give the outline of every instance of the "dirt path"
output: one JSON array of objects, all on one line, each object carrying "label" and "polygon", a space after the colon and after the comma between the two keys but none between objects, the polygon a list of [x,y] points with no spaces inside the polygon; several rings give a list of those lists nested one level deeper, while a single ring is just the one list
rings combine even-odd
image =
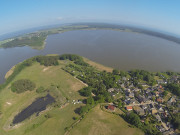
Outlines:
[{"label": "dirt path", "polygon": [[161,122],[163,126],[166,130],[170,130],[169,129],[164,122]]},{"label": "dirt path", "polygon": [[86,86],[89,86],[87,84],[80,80],[75,77],[74,78],[82,83]]},{"label": "dirt path", "polygon": [[43,69],[43,73],[44,72],[50,68],[51,67],[46,67]]}]

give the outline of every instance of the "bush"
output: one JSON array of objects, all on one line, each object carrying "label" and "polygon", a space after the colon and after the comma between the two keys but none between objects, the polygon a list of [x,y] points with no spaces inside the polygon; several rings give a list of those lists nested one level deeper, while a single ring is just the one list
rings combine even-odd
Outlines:
[{"label": "bush", "polygon": [[140,126],[141,128],[142,124],[138,115],[132,112],[128,115],[127,114],[127,118],[128,122],[135,126],[139,128]]},{"label": "bush", "polygon": [[114,68],[112,72],[114,76],[115,75],[118,75],[119,74],[119,70],[115,69]]},{"label": "bush", "polygon": [[18,93],[22,93],[22,92],[30,90],[30,91],[34,90],[36,86],[35,83],[34,83],[31,81],[27,79],[24,79],[16,81],[11,85],[11,90],[14,92]]},{"label": "bush", "polygon": [[45,90],[45,88],[41,86],[40,88],[39,86],[36,90],[37,93],[43,93]]},{"label": "bush", "polygon": [[79,118],[77,117],[73,117],[73,120],[77,120]]},{"label": "bush", "polygon": [[78,113],[81,115],[87,112],[91,109],[91,106],[89,105],[85,105],[87,106],[81,106]]},{"label": "bush", "polygon": [[28,59],[21,63],[17,65],[16,66],[13,72],[7,79],[8,80],[4,81],[6,82],[0,85],[0,90],[1,90],[7,86],[15,77],[16,75],[20,73],[23,69],[29,66],[31,66],[34,61],[34,58],[29,58],[31,59]]},{"label": "bush", "polygon": [[45,114],[44,116],[46,119],[51,118],[51,115],[49,114]]},{"label": "bush", "polygon": [[91,96],[92,88],[93,87],[86,87],[84,88],[79,91],[80,95],[88,97],[89,96]]}]

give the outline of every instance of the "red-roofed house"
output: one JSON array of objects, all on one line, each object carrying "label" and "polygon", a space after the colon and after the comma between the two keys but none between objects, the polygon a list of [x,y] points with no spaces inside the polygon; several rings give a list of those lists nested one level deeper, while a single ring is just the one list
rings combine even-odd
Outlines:
[{"label": "red-roofed house", "polygon": [[129,111],[131,111],[133,109],[132,106],[128,106],[125,108]]},{"label": "red-roofed house", "polygon": [[161,98],[157,98],[157,102],[162,103],[163,101],[163,99]]},{"label": "red-roofed house", "polygon": [[114,111],[115,107],[115,106],[112,105],[108,105],[108,110]]}]

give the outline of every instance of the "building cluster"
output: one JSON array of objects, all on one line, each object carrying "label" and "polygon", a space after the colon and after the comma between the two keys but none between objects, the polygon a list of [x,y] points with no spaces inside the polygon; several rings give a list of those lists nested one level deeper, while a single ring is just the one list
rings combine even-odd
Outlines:
[{"label": "building cluster", "polygon": [[[157,129],[164,134],[174,134],[174,128],[172,124],[168,121],[168,117],[171,117],[169,109],[170,106],[177,106],[177,102],[179,102],[180,100],[177,96],[171,94],[168,99],[165,100],[163,93],[165,91],[163,85],[163,84],[167,84],[167,81],[162,79],[163,80],[157,80],[157,85],[155,86],[150,86],[145,83],[141,83],[144,89],[140,89],[136,88],[133,84],[131,84],[129,80],[125,78],[123,78],[123,83],[119,80],[118,84],[119,83],[121,83],[121,89],[113,88],[108,89],[108,92],[114,97],[121,92],[123,95],[123,102],[124,106],[127,111],[132,111],[139,115],[140,119],[141,117],[141,122],[145,122],[145,120],[149,117],[153,118],[158,124],[156,126]],[[178,107],[174,107],[177,109],[173,109],[172,113],[176,113],[180,112],[180,104]],[[174,76],[169,80],[174,82],[179,83],[178,78]]]}]

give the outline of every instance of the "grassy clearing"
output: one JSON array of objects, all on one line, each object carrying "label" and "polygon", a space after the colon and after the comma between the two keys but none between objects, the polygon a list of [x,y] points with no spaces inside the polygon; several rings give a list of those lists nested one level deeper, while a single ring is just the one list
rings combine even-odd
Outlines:
[{"label": "grassy clearing", "polygon": [[35,63],[34,65],[29,68],[27,68],[24,70],[18,75],[17,76],[14,81],[16,80],[23,79],[27,78],[34,82],[35,82],[37,87],[44,86],[42,87],[48,88],[51,86],[56,86],[60,87],[58,89],[67,95],[64,95],[70,99],[74,99],[81,98],[77,92],[75,91],[77,91],[83,87],[84,87],[84,84],[79,81],[78,80],[74,78],[63,70],[61,69],[62,65],[60,64],[59,66],[55,66],[45,67],[38,64],[40,63]]},{"label": "grassy clearing", "polygon": [[[50,110],[35,118],[35,115],[13,128],[13,129],[9,126],[13,119],[16,114],[29,105],[38,97],[44,96],[47,93],[36,93],[35,90],[26,92],[19,94],[13,93],[10,88],[11,84],[15,81],[21,79],[29,79],[34,82],[35,82],[37,87],[43,86],[45,88],[50,89],[50,93],[54,96],[58,96],[58,97],[62,98],[62,104],[66,101],[65,98],[67,98],[71,101],[75,99],[79,99],[82,98],[77,91],[86,86],[75,78],[61,69],[62,65],[63,67],[65,62],[61,61],[59,66],[44,67],[36,63],[20,72],[10,84],[0,92],[0,110],[2,113],[0,116],[0,135],[12,135],[19,134],[17,135],[28,134],[38,135],[45,134],[50,134],[54,131],[54,135],[64,133],[64,128],[71,125],[75,121],[71,118],[78,115],[74,113],[74,109],[80,106],[78,105],[74,105],[70,102],[66,107],[62,108],[51,108]],[[43,115],[47,113],[52,117],[47,119]]]},{"label": "grassy clearing", "polygon": [[168,94],[165,96],[164,101],[167,102],[170,98],[171,96],[172,98],[172,95],[169,91]]},{"label": "grassy clearing", "polygon": [[161,79],[157,76],[155,76],[154,79],[157,80],[163,80]]},{"label": "grassy clearing", "polygon": [[[36,128],[33,128],[33,124],[32,122],[30,125],[29,124],[25,131],[27,134],[28,135],[52,135],[63,135],[65,132],[65,128],[71,125],[74,121],[72,118],[75,116],[77,117],[77,114],[74,113],[74,109],[80,106],[78,105],[73,105],[71,104],[62,109],[55,109],[48,112],[51,117],[52,115],[52,117],[43,122],[43,123]],[[37,123],[39,123],[40,122],[35,122],[34,124]],[[41,117],[43,117],[42,115]]]},{"label": "grassy clearing", "polygon": [[113,68],[102,65],[98,63],[92,61],[86,58],[83,58],[85,62],[86,62],[90,65],[101,71],[105,71],[104,70],[108,72],[112,72]]},{"label": "grassy clearing", "polygon": [[120,117],[116,115],[105,112],[101,110],[99,105],[98,105],[90,111],[80,123],[71,130],[69,134],[72,135],[109,135],[143,135],[143,132],[136,128],[130,128],[128,123],[127,123]]}]

